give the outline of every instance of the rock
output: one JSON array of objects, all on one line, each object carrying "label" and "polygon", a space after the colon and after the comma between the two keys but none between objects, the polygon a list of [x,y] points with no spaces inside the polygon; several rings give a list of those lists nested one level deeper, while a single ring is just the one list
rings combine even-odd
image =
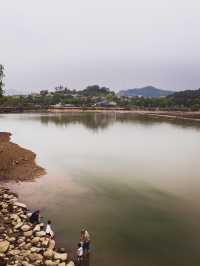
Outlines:
[{"label": "rock", "polygon": [[36,232],[36,236],[41,237],[45,236],[46,235],[45,231],[38,231],[40,232]]},{"label": "rock", "polygon": [[36,260],[34,263],[35,266],[43,265],[41,261],[40,260]]},{"label": "rock", "polygon": [[48,248],[53,250],[55,247],[55,240],[51,239],[50,238]]},{"label": "rock", "polygon": [[25,239],[25,237],[22,237],[18,239],[17,242],[19,244],[23,243]]},{"label": "rock", "polygon": [[66,263],[64,262],[60,263],[59,262],[58,266],[66,266]]},{"label": "rock", "polygon": [[24,236],[27,237],[29,237],[33,235],[33,231],[31,230],[29,231],[24,232]]},{"label": "rock", "polygon": [[42,245],[43,247],[47,247],[49,242],[49,239],[48,238],[44,238],[42,242]]},{"label": "rock", "polygon": [[12,237],[7,240],[11,243],[14,243],[16,240],[16,238],[14,237]]},{"label": "rock", "polygon": [[57,260],[57,259],[62,261],[66,261],[67,259],[67,253],[62,253],[54,252],[54,259]]},{"label": "rock", "polygon": [[36,232],[37,232],[41,230],[40,227],[41,227],[40,224],[38,224],[34,227],[33,231]]},{"label": "rock", "polygon": [[17,250],[12,250],[7,253],[10,255],[15,256],[20,254],[20,250],[16,249]]},{"label": "rock", "polygon": [[24,249],[29,250],[30,250],[32,246],[31,243],[27,243],[24,247]]},{"label": "rock", "polygon": [[28,256],[31,262],[33,262],[37,260],[42,261],[43,257],[41,254],[34,253],[30,253],[32,254],[28,254],[30,255]]},{"label": "rock", "polygon": [[0,253],[5,253],[8,249],[10,245],[10,243],[6,240],[2,241],[0,243]]},{"label": "rock", "polygon": [[54,262],[50,260],[46,260],[45,263],[46,266],[55,266],[58,265]]},{"label": "rock", "polygon": [[22,266],[32,266],[32,264],[30,264],[26,261],[23,261],[21,262]]},{"label": "rock", "polygon": [[30,250],[32,253],[39,253],[41,250],[41,248],[35,247],[31,247]]},{"label": "rock", "polygon": [[43,254],[44,257],[47,258],[52,258],[54,254],[54,251],[51,249],[47,249]]},{"label": "rock", "polygon": [[31,242],[34,246],[36,244],[40,241],[40,237],[34,237],[31,241]]},{"label": "rock", "polygon": [[22,227],[23,223],[22,222],[18,222],[20,223],[16,223],[18,224],[13,227],[16,229],[20,229],[18,228]]},{"label": "rock", "polygon": [[5,227],[1,225],[0,226],[0,234],[4,233],[5,229]]},{"label": "rock", "polygon": [[21,229],[23,232],[29,231],[31,228],[29,225],[26,224],[22,226]]},{"label": "rock", "polygon": [[27,209],[27,206],[24,204],[19,202],[15,202],[14,205],[18,207],[20,207],[26,209]]},{"label": "rock", "polygon": [[71,261],[66,265],[69,266],[75,266],[75,263],[72,261]]},{"label": "rock", "polygon": [[23,214],[20,214],[20,218],[24,219],[25,221],[27,218],[27,216]]},{"label": "rock", "polygon": [[11,213],[10,218],[14,220],[19,220],[20,219],[18,215],[16,214],[12,214]]}]

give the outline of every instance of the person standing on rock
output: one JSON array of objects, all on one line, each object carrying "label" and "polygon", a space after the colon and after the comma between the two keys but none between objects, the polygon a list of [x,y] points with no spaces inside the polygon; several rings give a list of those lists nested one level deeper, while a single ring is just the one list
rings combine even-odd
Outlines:
[{"label": "person standing on rock", "polygon": [[77,255],[77,259],[79,264],[83,261],[83,254],[84,256],[83,248],[81,244],[82,243],[78,243]]},{"label": "person standing on rock", "polygon": [[85,229],[84,230],[84,239],[85,237],[84,243],[84,247],[83,245],[84,252],[87,252],[88,254],[90,247],[90,236],[89,232]]},{"label": "person standing on rock", "polygon": [[50,237],[51,238],[55,237],[54,236],[54,233],[51,227],[51,222],[49,219],[46,227],[46,235]]},{"label": "person standing on rock", "polygon": [[41,219],[40,212],[41,211],[37,210],[35,212],[34,211],[30,217],[30,222],[33,224],[39,224]]},{"label": "person standing on rock", "polygon": [[83,248],[84,252],[84,253],[88,253],[90,248],[90,235],[86,229],[82,229],[81,232],[80,238],[80,242]]}]

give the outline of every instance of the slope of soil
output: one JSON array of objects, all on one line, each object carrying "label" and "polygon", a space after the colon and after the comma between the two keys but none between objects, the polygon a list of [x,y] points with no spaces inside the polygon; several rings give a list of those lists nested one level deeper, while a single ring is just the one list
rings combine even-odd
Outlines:
[{"label": "slope of soil", "polygon": [[11,142],[10,143],[10,138],[11,134],[6,132],[0,132],[0,181],[4,181],[11,180],[20,181],[33,179],[42,175],[45,174],[45,170],[41,167],[36,165],[35,161],[36,155],[31,151],[23,148],[18,145]]}]

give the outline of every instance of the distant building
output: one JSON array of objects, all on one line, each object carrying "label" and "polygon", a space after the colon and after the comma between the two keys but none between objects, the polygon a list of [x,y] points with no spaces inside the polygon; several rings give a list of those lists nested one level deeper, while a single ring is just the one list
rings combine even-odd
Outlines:
[{"label": "distant building", "polygon": [[104,100],[99,102],[98,101],[95,105],[94,103],[94,106],[99,107],[113,107],[117,106],[117,103],[113,101],[110,101]]},{"label": "distant building", "polygon": [[41,90],[40,93],[41,96],[49,95],[47,94],[49,93],[48,90]]}]

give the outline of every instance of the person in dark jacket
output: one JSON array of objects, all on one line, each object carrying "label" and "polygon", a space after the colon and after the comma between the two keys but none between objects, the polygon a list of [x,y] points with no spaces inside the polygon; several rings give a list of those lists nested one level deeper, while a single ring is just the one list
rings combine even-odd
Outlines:
[{"label": "person in dark jacket", "polygon": [[30,222],[33,224],[39,224],[40,222],[40,217],[41,219],[40,215],[40,211],[39,210],[35,210],[37,211],[33,212],[30,218]]}]

